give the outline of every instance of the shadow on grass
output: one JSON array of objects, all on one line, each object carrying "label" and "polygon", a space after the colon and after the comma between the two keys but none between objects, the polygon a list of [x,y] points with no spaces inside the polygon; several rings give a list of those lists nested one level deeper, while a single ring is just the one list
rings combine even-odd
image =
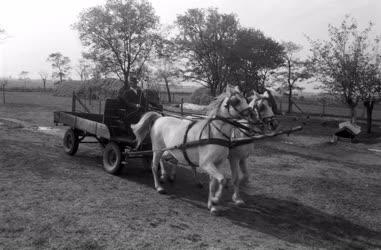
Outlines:
[{"label": "shadow on grass", "polygon": [[[380,233],[359,225],[357,225],[341,217],[331,215],[297,202],[269,197],[262,195],[254,195],[242,194],[247,204],[243,207],[235,207],[230,201],[232,191],[230,187],[224,190],[224,192],[221,216],[242,227],[268,234],[285,241],[304,245],[308,247],[323,247],[345,249],[358,249],[381,248]],[[208,188],[207,182],[208,178],[205,174],[201,174],[201,179],[205,184],[203,189],[198,189],[192,179],[192,173],[190,169],[183,167],[179,167],[177,173],[177,179],[175,184],[163,184],[167,191],[167,196],[171,199],[177,199],[183,202],[187,202],[200,209],[207,209],[206,204]],[[153,179],[150,170],[144,169],[140,161],[136,160],[130,162],[131,167],[126,167],[119,177],[124,179],[148,186],[153,189]]]}]

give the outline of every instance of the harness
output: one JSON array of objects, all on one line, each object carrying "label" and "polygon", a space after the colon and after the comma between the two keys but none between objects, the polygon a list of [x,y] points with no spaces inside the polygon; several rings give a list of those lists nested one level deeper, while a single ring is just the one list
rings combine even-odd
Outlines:
[{"label": "harness", "polygon": [[[230,124],[237,128],[246,135],[251,136],[244,131],[250,131],[252,129],[234,120],[219,116],[208,119],[205,125],[202,129],[200,133],[198,141],[188,141],[188,134],[190,130],[198,121],[192,120],[188,125],[185,132],[182,144],[176,148],[181,150],[185,159],[189,165],[193,167],[197,167],[198,165],[194,163],[190,160],[189,156],[186,150],[192,147],[201,146],[212,144],[221,146],[229,148],[232,148],[233,145],[231,140],[231,136],[227,135],[219,128],[213,124],[213,121],[219,120],[225,123]],[[211,137],[211,125],[222,135],[227,139],[215,138]],[[201,138],[206,127],[208,127],[208,138]]]},{"label": "harness", "polygon": [[[200,132],[199,140],[195,141],[191,141],[189,142],[187,141],[188,137],[188,134],[190,130],[197,122],[198,121],[193,121],[188,125],[184,136],[183,143],[178,147],[182,152],[184,157],[188,164],[192,167],[198,167],[198,165],[192,162],[190,159],[186,150],[189,148],[197,146],[202,146],[211,144],[218,145],[229,148],[231,143],[230,138],[229,139],[229,140],[217,138],[211,138],[210,136],[210,125],[213,120],[211,118]],[[209,128],[209,134],[208,138],[202,139],[201,138],[201,137],[206,126],[208,126]],[[226,135],[222,133],[224,136]]]}]

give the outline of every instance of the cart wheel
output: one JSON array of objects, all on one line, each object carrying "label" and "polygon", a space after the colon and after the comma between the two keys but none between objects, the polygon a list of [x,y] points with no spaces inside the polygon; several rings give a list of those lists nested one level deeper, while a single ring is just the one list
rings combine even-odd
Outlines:
[{"label": "cart wheel", "polygon": [[103,152],[103,166],[105,171],[111,174],[116,174],[120,171],[121,167],[121,164],[122,156],[120,147],[115,143],[113,142],[109,142],[111,143],[107,144]]},{"label": "cart wheel", "polygon": [[63,139],[63,143],[64,151],[69,155],[73,155],[77,152],[79,144],[79,141],[78,136],[74,131],[73,129],[68,129],[65,134]]}]

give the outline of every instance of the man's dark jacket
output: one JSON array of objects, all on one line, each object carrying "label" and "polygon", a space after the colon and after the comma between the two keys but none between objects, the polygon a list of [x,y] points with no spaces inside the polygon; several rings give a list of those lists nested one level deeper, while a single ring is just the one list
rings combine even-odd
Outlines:
[{"label": "man's dark jacket", "polygon": [[120,90],[118,94],[118,96],[119,100],[123,102],[127,107],[137,109],[136,104],[139,104],[142,108],[145,107],[147,102],[145,97],[144,96],[144,95],[140,88],[137,88],[136,92],[130,88],[123,86]]}]

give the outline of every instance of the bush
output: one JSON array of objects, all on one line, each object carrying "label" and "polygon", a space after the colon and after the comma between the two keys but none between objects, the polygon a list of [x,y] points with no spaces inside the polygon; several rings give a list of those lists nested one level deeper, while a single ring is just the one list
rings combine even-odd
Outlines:
[{"label": "bush", "polygon": [[208,105],[211,101],[214,98],[210,95],[210,91],[208,88],[202,87],[197,89],[192,93],[192,94],[190,98],[191,102],[191,103],[201,105]]}]

